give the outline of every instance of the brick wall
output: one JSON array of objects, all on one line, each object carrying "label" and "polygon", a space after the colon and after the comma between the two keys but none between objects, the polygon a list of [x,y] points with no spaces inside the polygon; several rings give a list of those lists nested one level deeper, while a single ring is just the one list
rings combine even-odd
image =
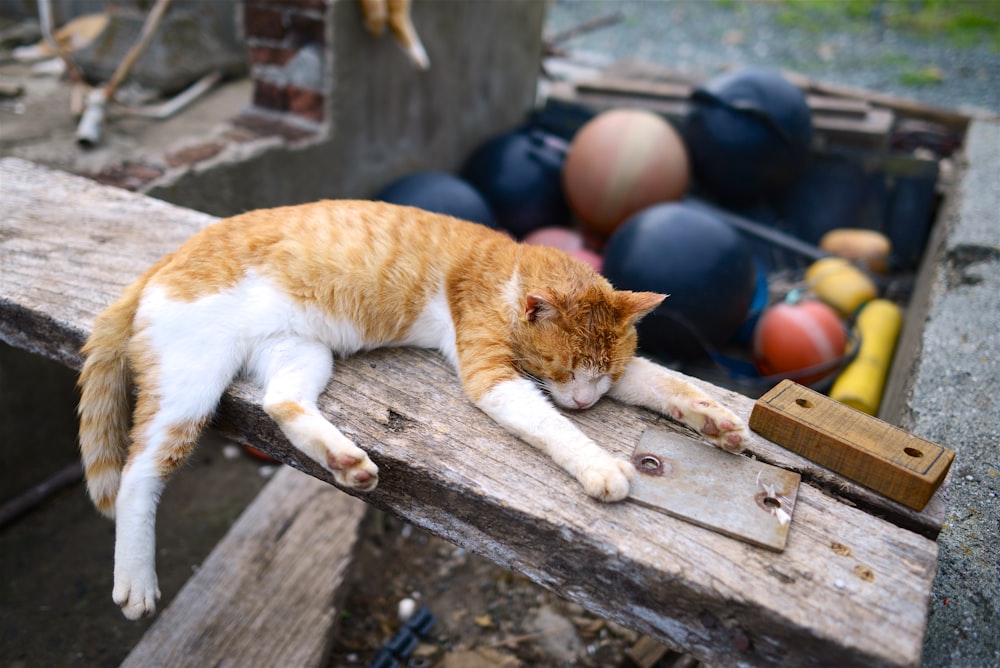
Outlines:
[{"label": "brick wall", "polygon": [[328,4],[339,0],[244,0],[243,9],[244,26],[254,83],[253,104],[264,109],[290,113],[307,120],[319,123],[324,120],[325,104],[325,49],[327,40]]}]

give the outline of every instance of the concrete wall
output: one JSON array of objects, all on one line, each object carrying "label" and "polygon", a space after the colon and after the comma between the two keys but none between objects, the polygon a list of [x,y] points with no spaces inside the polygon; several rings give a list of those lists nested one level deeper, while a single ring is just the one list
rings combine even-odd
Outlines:
[{"label": "concrete wall", "polygon": [[1000,657],[1000,636],[997,632],[997,614],[1000,609],[1000,546],[997,541],[1000,512],[1000,352],[1000,121],[973,121],[967,134],[959,179],[949,195],[924,258],[915,294],[909,305],[881,417],[916,434],[956,450],[956,458],[946,484],[948,515],[938,540],[940,551],[922,663],[928,666],[963,665],[996,665]]},{"label": "concrete wall", "polygon": [[[189,169],[175,170],[143,190],[150,195],[220,216],[251,209],[333,197],[367,197],[391,180],[408,172],[427,169],[454,170],[480,141],[522,123],[533,104],[541,52],[541,38],[545,4],[540,0],[507,0],[499,2],[413,2],[413,21],[431,60],[429,71],[416,70],[389,34],[377,38],[365,30],[356,0],[301,1],[287,0],[248,0],[245,17],[252,17],[247,30],[266,29],[270,23],[252,18],[254,12],[269,11],[298,19],[310,37],[287,41],[304,49],[318,49],[318,28],[311,22],[321,11],[325,25],[321,81],[312,102],[292,108],[296,84],[290,80],[282,86],[281,71],[296,55],[283,53],[284,64],[266,62],[260,34],[247,36],[258,48],[253,70],[256,104],[244,111],[233,123],[259,132],[271,125],[269,140],[243,143]],[[274,41],[286,39],[276,32]]]}]

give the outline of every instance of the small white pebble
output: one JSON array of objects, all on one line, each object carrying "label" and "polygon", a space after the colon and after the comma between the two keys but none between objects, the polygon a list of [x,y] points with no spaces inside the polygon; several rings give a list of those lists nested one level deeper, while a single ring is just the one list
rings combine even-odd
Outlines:
[{"label": "small white pebble", "polygon": [[225,459],[230,460],[235,459],[241,456],[242,451],[240,447],[236,445],[230,444],[223,447],[222,451]]},{"label": "small white pebble", "polygon": [[964,478],[968,481],[974,481],[974,477],[972,475],[968,475]]},{"label": "small white pebble", "polygon": [[846,586],[844,581],[840,579],[836,580],[835,579],[834,586],[838,589],[842,589]]},{"label": "small white pebble", "polygon": [[416,611],[417,607],[417,602],[412,598],[402,598],[398,604],[397,614],[400,622],[405,623],[411,618]]},{"label": "small white pebble", "polygon": [[264,478],[268,478],[272,476],[276,471],[278,467],[271,465],[261,465],[258,470],[259,475]]}]

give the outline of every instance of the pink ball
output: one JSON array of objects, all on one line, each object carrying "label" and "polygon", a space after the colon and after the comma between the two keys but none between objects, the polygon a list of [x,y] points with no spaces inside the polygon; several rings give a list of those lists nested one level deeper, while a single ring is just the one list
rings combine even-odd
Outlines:
[{"label": "pink ball", "polygon": [[545,227],[537,230],[526,236],[523,241],[528,244],[546,246],[560,249],[568,252],[584,248],[584,244],[582,236],[579,232],[571,229],[560,227]]},{"label": "pink ball", "polygon": [[603,258],[598,254],[590,250],[584,248],[569,251],[569,254],[573,257],[584,262],[592,267],[596,272],[601,273],[603,266]]},{"label": "pink ball", "polygon": [[603,260],[601,256],[585,247],[585,241],[582,233],[575,230],[559,227],[549,227],[539,229],[526,236],[523,243],[546,246],[563,250],[573,257],[584,262],[592,267],[599,273],[603,265]]}]

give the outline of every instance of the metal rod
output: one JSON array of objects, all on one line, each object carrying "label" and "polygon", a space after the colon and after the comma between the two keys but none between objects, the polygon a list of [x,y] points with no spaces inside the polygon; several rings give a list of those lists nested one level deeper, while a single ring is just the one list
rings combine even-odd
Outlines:
[{"label": "metal rod", "polygon": [[82,74],[75,63],[63,49],[54,35],[53,28],[53,14],[51,4],[51,0],[38,0],[38,7],[40,26],[44,40],[53,51],[56,56],[62,60],[66,68],[67,76],[73,81],[79,82],[83,80]]},{"label": "metal rod", "polygon": [[768,243],[809,259],[816,260],[828,257],[832,254],[825,251],[816,246],[768,225],[756,222],[704,202],[698,201],[697,205],[711,212],[741,231]]}]

